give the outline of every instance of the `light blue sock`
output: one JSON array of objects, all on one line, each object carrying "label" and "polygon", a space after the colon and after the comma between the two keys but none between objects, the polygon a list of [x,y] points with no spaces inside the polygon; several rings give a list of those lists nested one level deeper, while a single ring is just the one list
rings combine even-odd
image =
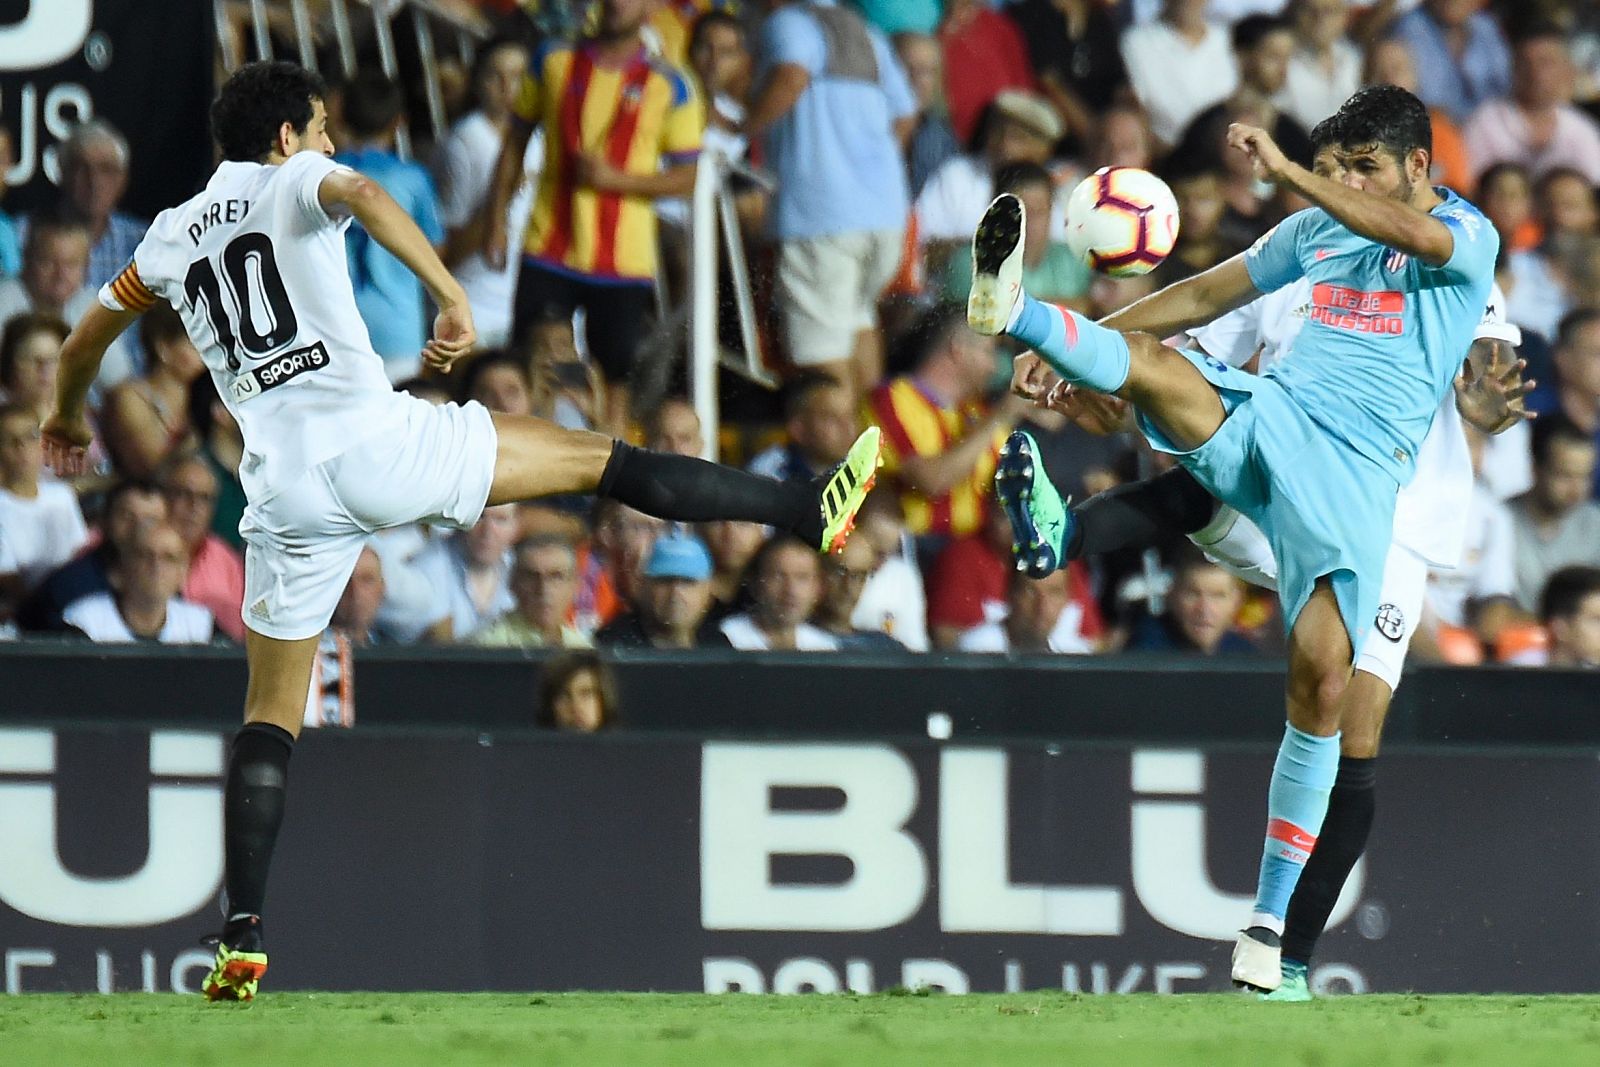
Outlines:
[{"label": "light blue sock", "polygon": [[1314,737],[1287,724],[1273,771],[1268,796],[1268,826],[1260,869],[1256,902],[1250,925],[1263,925],[1281,935],[1289,900],[1319,834],[1339,766],[1340,736]]},{"label": "light blue sock", "polygon": [[1120,333],[1101,326],[1073,311],[1039,301],[1023,292],[1022,306],[1016,320],[1006,331],[1036,352],[1064,379],[1102,393],[1112,393],[1123,386],[1129,374],[1130,358],[1128,344]]}]

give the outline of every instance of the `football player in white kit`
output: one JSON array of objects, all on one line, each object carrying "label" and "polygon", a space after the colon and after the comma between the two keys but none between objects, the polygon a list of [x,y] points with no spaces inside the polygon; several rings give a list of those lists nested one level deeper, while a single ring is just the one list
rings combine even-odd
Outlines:
[{"label": "football player in white kit", "polygon": [[423,359],[443,371],[474,348],[475,334],[466,296],[415,224],[376,182],[333,162],[320,79],[294,64],[261,62],[242,67],[224,84],[212,109],[212,126],[224,159],[198,196],[157,216],[126,268],[104,288],[63,347],[56,410],[44,426],[48,454],[60,474],[80,473],[91,432],[83,408],[106,347],[159,299],[176,307],[245,438],[240,476],[249,502],[240,526],[247,546],[243,610],[249,675],[244,726],[233,741],[224,797],[227,912],[214,969],[202,987],[210,999],[251,999],[267,966],[260,919],[270,857],[282,817],[289,754],[300,727],[316,647],[367,538],[376,530],[419,522],[462,528],[474,525],[485,506],[555,494],[598,493],[658,517],[679,521],[745,520],[793,531],[822,551],[841,548],[878,465],[878,430],[867,429],[835,472],[811,486],[779,482],[691,458],[651,453],[595,433],[570,431],[538,419],[492,414],[478,403],[435,405],[392,391],[356,307],[346,263],[344,231],[353,218],[417,275],[440,309]]}]

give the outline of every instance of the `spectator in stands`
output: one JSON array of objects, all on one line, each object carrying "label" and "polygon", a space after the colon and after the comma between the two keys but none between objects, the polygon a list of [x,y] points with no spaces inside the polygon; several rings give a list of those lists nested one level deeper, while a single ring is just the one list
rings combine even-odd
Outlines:
[{"label": "spectator in stands", "polygon": [[1395,22],[1392,35],[1409,49],[1418,73],[1417,95],[1430,107],[1440,107],[1457,122],[1465,122],[1473,110],[1484,102],[1507,95],[1511,88],[1511,56],[1503,34],[1493,16],[1480,10],[1483,0],[1425,0],[1417,7]]},{"label": "spectator in stands", "polygon": [[1231,30],[1230,37],[1239,76],[1237,90],[1227,99],[1199,112],[1187,125],[1173,158],[1182,163],[1203,159],[1206,166],[1223,167],[1225,154],[1241,155],[1225,146],[1226,129],[1232,112],[1247,109],[1288,157],[1306,167],[1311,166],[1312,146],[1306,127],[1274,103],[1285,88],[1289,63],[1294,50],[1294,36],[1287,22],[1269,15],[1253,15],[1240,20]]},{"label": "spectator in stands", "polygon": [[1534,487],[1510,503],[1515,531],[1517,596],[1523,607],[1532,611],[1547,578],[1559,568],[1572,564],[1600,565],[1600,507],[1592,499],[1597,451],[1596,440],[1560,413],[1542,416],[1533,428]]},{"label": "spectator in stands", "polygon": [[1539,28],[1518,40],[1514,49],[1514,78],[1510,97],[1486,100],[1473,111],[1464,131],[1473,166],[1480,171],[1501,161],[1517,161],[1526,166],[1535,180],[1556,166],[1568,166],[1582,173],[1591,183],[1600,182],[1600,125],[1573,105],[1574,73],[1566,39],[1554,26]]},{"label": "spectator in stands", "polygon": [[789,359],[798,367],[828,373],[861,395],[882,376],[882,343],[878,336],[877,301],[899,267],[909,204],[905,170],[899,150],[916,122],[917,105],[900,67],[885,39],[847,8],[779,1],[761,29],[759,87],[744,127],[750,137],[765,137],[767,163],[779,178],[769,226],[779,246],[776,284]]},{"label": "spectator in stands", "polygon": [[[444,260],[466,291],[481,346],[502,349],[510,340],[512,307],[518,259],[510,256],[503,267],[491,267],[483,255],[483,216],[497,162],[512,122],[512,111],[531,57],[526,44],[511,38],[496,38],[482,45],[474,58],[472,84],[476,107],[455,124],[440,148],[437,172],[441,221],[446,229]],[[506,232],[521,232],[532,206],[532,184],[527,178],[538,173],[542,157],[542,140],[533,138],[525,149],[515,195],[508,206]]]},{"label": "spectator in stands", "polygon": [[822,595],[812,619],[814,624],[837,639],[841,649],[863,651],[904,651],[904,646],[880,629],[858,629],[853,622],[853,616],[866,584],[875,571],[876,551],[862,538],[851,538],[841,551],[829,554],[822,560]]},{"label": "spectator in stands", "polygon": [[606,396],[603,379],[592,363],[586,363],[577,350],[571,314],[564,314],[556,309],[537,319],[531,327],[526,347],[526,360],[533,391],[534,414],[570,429],[589,429],[602,424]]},{"label": "spectator in stands", "polygon": [[179,535],[188,553],[187,576],[181,591],[184,599],[207,608],[216,620],[217,627],[236,641],[242,641],[244,632],[241,611],[244,592],[244,565],[239,553],[211,531],[211,524],[218,497],[218,480],[208,464],[196,454],[174,460],[162,473],[160,483],[166,500],[169,524]]},{"label": "spectator in stands", "polygon": [[436,643],[464,642],[516,606],[509,587],[511,549],[517,535],[516,506],[507,504],[486,508],[475,526],[434,542],[425,550],[426,560],[418,563],[427,568],[438,598],[429,615],[434,619],[427,634]]},{"label": "spectator in stands", "polygon": [[655,198],[690,195],[705,124],[704,109],[687,72],[650,55],[641,34],[649,14],[648,0],[602,0],[597,32],[573,44],[552,42],[537,53],[513,110],[518,118],[502,148],[488,208],[485,245],[490,264],[500,264],[507,253],[506,214],[534,126],[544,130],[546,156],[528,229],[516,242],[522,256],[513,311],[512,346],[525,351],[534,324],[556,313],[570,317],[575,308],[584,308],[587,350],[604,374],[607,392],[601,427],[619,437],[626,434],[631,400],[630,385],[637,348],[653,310],[657,236]]},{"label": "spectator in stands", "polygon": [[883,429],[883,476],[899,494],[909,531],[918,539],[918,559],[926,567],[948,539],[982,530],[989,505],[998,449],[1029,405],[1010,393],[991,407],[984,397],[997,368],[993,342],[967,328],[964,305],[939,305],[924,313],[913,330],[912,347],[921,354],[912,373],[883,383],[869,398],[867,420]]},{"label": "spectator in stands", "polygon": [[74,493],[62,482],[41,480],[44,468],[39,419],[32,409],[12,402],[0,406],[0,622],[11,620],[22,598],[38,587],[55,568],[73,557],[87,539],[87,531]]},{"label": "spectator in stands", "polygon": [[1221,171],[1185,162],[1178,153],[1164,176],[1177,201],[1181,223],[1178,238],[1171,254],[1156,270],[1156,284],[1162,287],[1207,270],[1242,250],[1243,246],[1227,237],[1222,225],[1229,206],[1223,195],[1224,179]]},{"label": "spectator in stands", "polygon": [[1483,484],[1482,475],[1485,435],[1470,424],[1464,424],[1475,476],[1472,494],[1468,502],[1464,543],[1457,567],[1429,569],[1425,602],[1427,611],[1439,626],[1472,633],[1480,647],[1493,648],[1500,631],[1519,617],[1515,604],[1515,553],[1513,523],[1509,509]]},{"label": "spectator in stands", "polygon": [[383,639],[377,627],[377,617],[386,594],[383,568],[378,553],[369,545],[362,549],[347,585],[332,615],[329,628],[344,636],[352,646],[360,648],[382,643]]},{"label": "spectator in stands", "polygon": [[1119,49],[1118,31],[1111,10],[1094,0],[1022,0],[1004,9],[1019,26],[1039,82],[1039,89],[1063,118],[1068,134],[1077,146],[1092,145],[1098,133],[1101,117],[1127,83],[1127,74]]},{"label": "spectator in stands", "polygon": [[1163,0],[1160,19],[1125,30],[1120,46],[1132,90],[1149,115],[1150,125],[1157,140],[1168,146],[1175,145],[1192,119],[1206,108],[1230,96],[1238,85],[1238,71],[1226,28],[1207,19],[1207,0]]},{"label": "spectator in stands", "polygon": [[841,645],[837,637],[808,622],[822,599],[821,561],[816,551],[790,535],[777,535],[763,545],[752,564],[752,601],[749,611],[725,618],[720,628],[736,650],[836,651]]},{"label": "spectator in stands", "polygon": [[[84,223],[37,217],[28,226],[24,240],[22,270],[18,276],[0,280],[0,324],[20,314],[31,312],[58,318],[73,326],[96,301],[96,290],[85,283],[90,251],[89,231]],[[96,379],[97,390],[104,390],[130,376],[138,365],[121,337],[108,350]]]},{"label": "spectator in stands", "polygon": [[475,400],[491,411],[524,416],[533,414],[533,396],[527,372],[522,364],[511,357],[501,353],[490,352],[477,357],[467,366],[460,383],[462,400]]},{"label": "spectator in stands", "polygon": [[[62,613],[66,606],[85,596],[110,589],[110,572],[118,559],[128,548],[136,531],[142,527],[166,523],[167,505],[159,487],[152,482],[124,480],[114,484],[107,492],[100,522],[99,539],[92,549],[76,557],[50,574],[23,605],[18,617],[24,629],[41,632],[58,631],[64,628]],[[4,529],[0,527],[0,539],[4,538]]]},{"label": "spectator in stands", "polygon": [[694,407],[685,397],[668,396],[662,399],[645,419],[646,447],[655,451],[699,458],[703,454],[704,438],[700,419]]},{"label": "spectator in stands", "polygon": [[538,535],[524,540],[516,546],[510,578],[510,590],[516,606],[491,625],[473,636],[472,644],[489,647],[541,648],[546,647],[583,648],[593,647],[589,636],[570,624],[578,586],[576,551],[569,541],[554,535]]},{"label": "spectator in stands", "polygon": [[1551,575],[1540,597],[1540,615],[1549,634],[1549,647],[1543,666],[1590,669],[1600,668],[1600,569],[1589,565],[1561,568]]},{"label": "spectator in stands", "polygon": [[62,191],[68,212],[85,225],[90,243],[85,283],[94,290],[111,280],[129,262],[149,223],[117,210],[127,188],[130,162],[129,144],[120,132],[106,120],[98,118],[79,124],[58,149]]},{"label": "spectator in stands", "polygon": [[849,391],[828,375],[812,373],[801,375],[786,386],[784,404],[786,443],[775,445],[757,455],[747,466],[750,471],[782,481],[810,481],[825,474],[844,457],[856,433],[857,417]]},{"label": "spectator in stands", "polygon": [[730,648],[730,643],[711,614],[713,562],[705,543],[689,533],[672,533],[656,539],[643,571],[643,578],[633,611],[620,616],[593,635],[597,645],[655,649]]},{"label": "spectator in stands", "polygon": [[1074,606],[1070,600],[1068,571],[1062,568],[1041,579],[1033,579],[1015,571],[1010,572],[1005,618],[977,626],[960,635],[956,647],[963,652],[1086,654],[1093,652],[1093,646],[1079,636],[1077,626],[1071,616]]},{"label": "spectator in stands", "polygon": [[1235,628],[1235,621],[1244,602],[1244,588],[1241,580],[1194,550],[1186,553],[1175,569],[1166,610],[1160,617],[1145,616],[1136,627],[1126,646],[1128,651],[1154,651],[1195,654],[1206,656],[1248,654],[1257,652],[1255,645]]},{"label": "spectator in stands", "polygon": [[1597,199],[1596,185],[1582,173],[1570,167],[1552,167],[1535,185],[1535,199],[1540,220],[1547,241],[1565,238],[1591,239],[1600,234],[1600,203]]},{"label": "spectator in stands", "polygon": [[954,133],[964,144],[972,139],[984,107],[1000,93],[1009,90],[1034,91],[1035,79],[1026,47],[1016,24],[981,0],[946,0],[939,36],[943,48],[945,99]]},{"label": "spectator in stands", "polygon": [[1525,168],[1521,164],[1507,162],[1488,168],[1480,181],[1476,200],[1486,217],[1495,225],[1502,242],[1496,266],[1496,281],[1507,295],[1506,317],[1520,327],[1546,337],[1553,337],[1570,303],[1569,295],[1544,254],[1538,249],[1539,227],[1532,208],[1531,185]]},{"label": "spectator in stands", "polygon": [[748,605],[747,577],[753,560],[765,541],[766,533],[760,524],[730,521],[701,523],[696,529],[711,553],[714,567],[711,582],[713,604],[710,616],[720,623],[721,619],[745,609]]},{"label": "spectator in stands", "polygon": [[375,621],[385,596],[383,566],[375,549],[369,545],[363,548],[329,623],[319,640],[313,667],[303,725],[307,727],[351,727],[355,725],[355,672],[354,651],[381,642]]},{"label": "spectator in stands", "polygon": [[[343,91],[343,118],[353,142],[334,158],[379,183],[413,219],[430,242],[443,248],[445,237],[438,196],[428,171],[418,163],[401,159],[394,149],[395,133],[403,116],[404,100],[400,87],[376,70],[359,71]],[[420,282],[398,258],[378,244],[358,222],[346,230],[346,246],[358,309],[391,382],[415,375],[421,367],[421,350],[429,334],[424,291]]]},{"label": "spectator in stands", "polygon": [[[745,160],[750,144],[740,131],[746,116],[744,101],[753,75],[753,60],[744,24],[734,15],[725,10],[710,10],[697,17],[691,30],[688,49],[690,65],[700,85],[707,109],[705,144],[732,160]],[[749,202],[750,191],[741,189],[735,194],[740,205],[765,203],[765,195],[757,193]]]},{"label": "spectator in stands", "polygon": [[214,620],[208,609],[182,599],[180,593],[186,576],[187,556],[179,534],[170,526],[163,523],[137,527],[111,573],[111,590],[90,594],[68,605],[63,616],[66,624],[97,643],[156,642],[162,644],[203,644],[214,640]]},{"label": "spectator in stands", "polygon": [[70,331],[67,324],[55,316],[23,312],[6,321],[0,335],[0,401],[24,406],[35,412],[42,422],[53,410],[62,343]]},{"label": "spectator in stands", "polygon": [[1351,0],[1300,0],[1287,8],[1295,33],[1295,49],[1288,63],[1285,85],[1274,102],[1308,130],[1335,112],[1362,84],[1363,55],[1346,35],[1349,27]]},{"label": "spectator in stands", "polygon": [[[11,277],[19,273],[21,266],[21,238],[16,221],[9,212],[0,208],[0,277]],[[0,175],[9,174],[17,161],[13,133],[8,126],[0,123]],[[0,201],[4,197],[9,183],[0,180]]]},{"label": "spectator in stands", "polygon": [[856,537],[873,548],[875,565],[857,602],[851,622],[857,630],[876,630],[887,634],[911,651],[926,652],[930,648],[926,620],[926,599],[921,572],[916,564],[914,542],[907,531],[899,499],[892,493],[870,494],[859,515]]},{"label": "spectator in stands", "polygon": [[205,373],[205,367],[176,310],[160,300],[139,319],[140,338],[151,359],[147,373],[127,379],[109,391],[101,419],[102,432],[117,470],[128,477],[149,478],[170,458],[196,445],[188,417],[189,392],[195,379]]},{"label": "spectator in stands", "polygon": [[[994,192],[1011,192],[1021,200],[1026,210],[1023,256],[1023,284],[1026,291],[1039,299],[1083,311],[1086,307],[1085,299],[1091,279],[1087,266],[1061,241],[1052,240],[1054,184],[1048,171],[1041,165],[1029,162],[1014,162],[1000,168],[994,178]],[[944,299],[963,303],[972,286],[972,256],[957,254],[950,257],[944,279]]]},{"label": "spectator in stands", "polygon": [[[1557,333],[1554,354],[1555,380],[1540,387],[1528,398],[1527,408],[1542,416],[1559,414],[1565,417],[1576,430],[1589,436],[1600,448],[1600,308],[1590,307],[1572,312],[1563,319]],[[1591,493],[1600,499],[1600,469]]]},{"label": "spectator in stands", "polygon": [[[1258,181],[1248,156],[1225,145],[1229,124],[1238,123],[1263,126],[1272,124],[1272,111],[1262,103],[1240,94],[1196,121],[1185,136],[1185,144],[1169,157],[1180,164],[1186,160],[1200,160],[1203,167],[1215,169],[1221,177],[1220,188],[1225,207],[1217,230],[1222,239],[1239,247],[1247,247],[1285,217],[1283,193]],[[1302,146],[1309,156],[1309,139]]]},{"label": "spectator in stands", "polygon": [[537,720],[539,725],[572,732],[593,733],[611,726],[617,712],[617,699],[614,681],[604,662],[593,651],[578,650],[564,653],[551,659],[543,667],[540,686],[540,702]]},{"label": "spectator in stands", "polygon": [[903,32],[894,36],[893,43],[916,102],[915,122],[906,144],[906,153],[910,196],[915,199],[931,176],[944,162],[960,153],[960,146],[951,127],[943,102],[943,54],[937,39],[927,33]]},{"label": "spectator in stands", "polygon": [[200,374],[191,384],[188,406],[188,421],[195,433],[197,442],[196,455],[205,461],[217,481],[218,494],[212,520],[212,532],[237,551],[243,552],[243,542],[239,527],[247,502],[239,475],[244,453],[243,439],[236,420],[219,397],[209,374]]},{"label": "spectator in stands", "polygon": [[1150,170],[1156,158],[1155,140],[1146,113],[1134,104],[1114,104],[1101,118],[1099,135],[1087,159],[1092,166],[1125,166]]},{"label": "spectator in stands", "polygon": [[[1429,105],[1429,113],[1434,150],[1431,157],[1431,180],[1457,191],[1472,189],[1474,183],[1471,163],[1460,126],[1447,112],[1435,105]],[[1369,51],[1365,84],[1391,84],[1416,94],[1418,89],[1416,66],[1406,45],[1398,40],[1390,38],[1374,42]]]}]

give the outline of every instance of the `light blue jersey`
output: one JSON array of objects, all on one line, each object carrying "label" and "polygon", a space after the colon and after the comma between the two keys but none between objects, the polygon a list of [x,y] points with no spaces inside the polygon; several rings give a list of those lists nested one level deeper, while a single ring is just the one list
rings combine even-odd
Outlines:
[{"label": "light blue jersey", "polygon": [[1443,202],[1430,213],[1449,227],[1455,243],[1449,262],[1435,268],[1354,233],[1319,207],[1292,214],[1246,253],[1246,267],[1257,289],[1269,293],[1305,276],[1312,284],[1311,312],[1285,359],[1267,372],[1316,423],[1389,471],[1400,485],[1408,484],[1414,472],[1414,459],[1443,396],[1448,391],[1471,341],[1491,284],[1500,239],[1478,208],[1442,187]]}]

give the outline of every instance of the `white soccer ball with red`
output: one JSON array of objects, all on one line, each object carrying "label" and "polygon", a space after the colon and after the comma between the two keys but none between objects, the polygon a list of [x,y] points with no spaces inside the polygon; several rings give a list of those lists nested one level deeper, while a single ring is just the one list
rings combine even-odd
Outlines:
[{"label": "white soccer ball with red", "polygon": [[1136,168],[1115,166],[1102,168],[1083,180],[1072,192],[1066,208],[1067,242],[1072,252],[1094,270],[1116,277],[1142,275],[1156,268],[1173,249],[1180,228],[1177,202],[1166,183],[1150,172]]}]

